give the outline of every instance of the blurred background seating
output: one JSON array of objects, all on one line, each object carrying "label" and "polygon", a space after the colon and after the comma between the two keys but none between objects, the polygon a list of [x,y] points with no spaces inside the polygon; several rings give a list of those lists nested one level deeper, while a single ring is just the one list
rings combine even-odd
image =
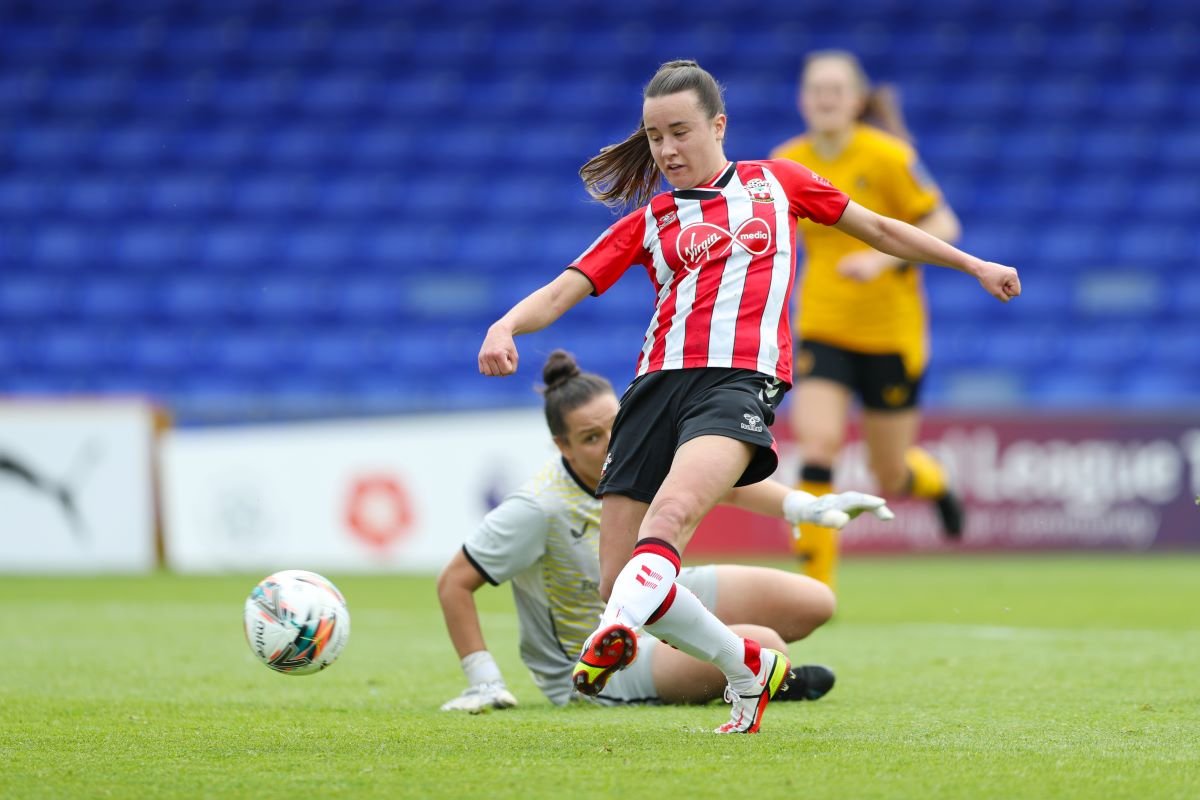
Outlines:
[{"label": "blurred background seating", "polygon": [[889,0],[761,4],[752,11],[730,0],[679,9],[634,2],[363,2],[8,0],[0,12],[0,393],[151,393],[187,423],[531,405],[543,355],[560,344],[620,385],[629,378],[652,299],[644,277],[631,276],[602,301],[585,302],[550,331],[522,341],[523,369],[516,380],[485,380],[475,373],[476,350],[490,321],[574,259],[614,217],[587,198],[575,170],[600,147],[623,138],[637,125],[641,86],[664,59],[693,56],[728,86],[731,158],[759,158],[801,127],[794,103],[796,71],[806,50],[835,46],[856,50],[875,79],[896,83],[924,159],[963,219],[965,248],[1021,268],[1026,295],[1005,308],[960,275],[928,269],[934,357],[926,394],[932,408],[1167,409],[1200,407],[1200,88],[1200,21],[1190,0],[1023,0],[912,4]]}]

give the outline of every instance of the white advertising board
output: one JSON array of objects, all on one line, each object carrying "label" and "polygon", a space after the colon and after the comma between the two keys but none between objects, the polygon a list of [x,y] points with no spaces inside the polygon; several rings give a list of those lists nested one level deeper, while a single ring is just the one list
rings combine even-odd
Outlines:
[{"label": "white advertising board", "polygon": [[487,510],[556,452],[539,409],[471,414],[426,415],[383,419],[171,431],[165,438],[162,452],[165,553],[168,566],[181,572],[269,571],[287,568],[344,571],[434,571],[446,564]]},{"label": "white advertising board", "polygon": [[0,401],[0,572],[130,572],[152,570],[156,565],[154,502],[154,409],[140,401],[4,401]]}]

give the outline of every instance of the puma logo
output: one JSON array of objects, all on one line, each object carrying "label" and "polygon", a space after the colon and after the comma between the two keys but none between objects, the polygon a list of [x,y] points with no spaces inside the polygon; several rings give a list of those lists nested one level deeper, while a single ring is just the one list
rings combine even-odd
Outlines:
[{"label": "puma logo", "polygon": [[55,479],[37,470],[24,461],[8,453],[0,452],[0,475],[6,475],[35,492],[43,495],[59,507],[73,535],[80,540],[86,538],[87,530],[76,500],[80,480],[85,472],[98,460],[100,454],[98,444],[92,442],[85,445],[76,458],[67,478]]}]

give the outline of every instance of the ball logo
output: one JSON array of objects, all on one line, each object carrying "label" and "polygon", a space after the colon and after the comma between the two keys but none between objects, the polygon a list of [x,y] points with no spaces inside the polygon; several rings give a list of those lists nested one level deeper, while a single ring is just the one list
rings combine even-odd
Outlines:
[{"label": "ball logo", "polygon": [[765,220],[755,217],[744,221],[734,233],[710,222],[693,223],[682,229],[676,240],[676,252],[681,262],[689,269],[695,269],[712,259],[720,259],[728,255],[735,243],[752,256],[764,255],[771,246],[771,230]]}]

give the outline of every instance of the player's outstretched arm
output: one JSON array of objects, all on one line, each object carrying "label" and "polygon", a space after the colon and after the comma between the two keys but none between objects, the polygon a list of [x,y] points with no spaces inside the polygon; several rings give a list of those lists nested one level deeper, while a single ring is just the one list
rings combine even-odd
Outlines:
[{"label": "player's outstretched arm", "polygon": [[488,376],[506,376],[516,372],[519,358],[514,339],[516,335],[538,331],[548,326],[592,292],[593,288],[589,279],[576,269],[567,269],[552,281],[524,298],[490,327],[478,355],[478,365],[481,373]]},{"label": "player's outstretched arm", "polygon": [[1021,288],[1017,271],[1011,267],[982,260],[965,252],[910,224],[877,214],[851,200],[835,227],[880,251],[904,260],[950,267],[974,276],[988,293],[1005,303],[1020,294]]},{"label": "player's outstretched arm", "polygon": [[784,503],[784,514],[786,519],[795,525],[804,522],[812,522],[825,527],[842,528],[849,522],[864,513],[870,513],[880,520],[889,521],[895,518],[894,512],[887,506],[884,498],[856,491],[848,491],[828,494],[817,497],[803,491],[795,490],[790,492]]},{"label": "player's outstretched arm", "polygon": [[[873,280],[886,271],[899,268],[910,263],[904,260],[871,248],[854,250],[841,257],[836,266],[837,272],[844,277],[863,282],[867,282]],[[916,227],[945,242],[955,243],[961,234],[961,224],[953,209],[943,202],[935,209],[918,221],[913,223]]]},{"label": "player's outstretched arm", "polygon": [[485,645],[473,593],[483,585],[484,579],[460,550],[443,570],[438,579],[437,590],[448,632],[459,657],[468,685],[462,693],[443,704],[440,710],[479,713],[487,710],[508,708],[517,705],[516,699],[507,689],[499,669]]},{"label": "player's outstretched arm", "polygon": [[731,505],[771,517],[782,518],[794,525],[804,522],[839,529],[864,512],[870,512],[880,519],[889,520],[894,518],[894,514],[887,506],[883,498],[859,492],[842,492],[817,497],[806,492],[790,489],[782,483],[769,479],[752,485],[734,488],[721,500],[722,504]]}]

